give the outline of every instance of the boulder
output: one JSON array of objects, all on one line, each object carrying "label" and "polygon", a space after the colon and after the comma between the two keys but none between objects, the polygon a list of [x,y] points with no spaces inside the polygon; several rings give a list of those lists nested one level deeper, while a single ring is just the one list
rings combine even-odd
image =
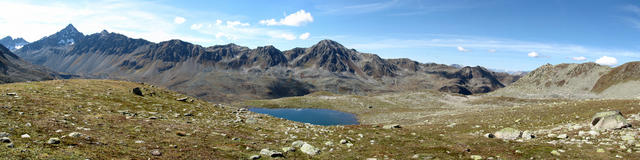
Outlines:
[{"label": "boulder", "polygon": [[591,124],[591,129],[594,130],[603,130],[618,129],[622,128],[631,127],[631,124],[627,122],[623,115],[622,115],[620,111],[609,111],[605,112],[600,112],[595,114],[592,119]]},{"label": "boulder", "polygon": [[137,87],[135,88],[133,88],[132,91],[135,95],[142,96],[143,96],[143,94],[141,88]]},{"label": "boulder", "polygon": [[297,148],[303,147],[302,146],[306,143],[303,141],[297,140],[299,141],[295,141],[292,143],[292,147]]},{"label": "boulder", "polygon": [[513,128],[504,128],[498,131],[494,134],[496,138],[498,138],[508,140],[513,140],[517,139],[521,137],[522,133],[521,131]]},{"label": "boulder", "polygon": [[260,152],[261,155],[263,155],[271,157],[284,157],[284,156],[282,152],[278,152],[270,150],[265,148],[266,149],[262,149]]},{"label": "boulder", "polygon": [[11,143],[11,139],[7,137],[2,137],[1,139],[0,137],[0,142],[5,143]]},{"label": "boulder", "polygon": [[295,152],[296,149],[293,147],[283,147],[282,150],[284,153],[293,152]]},{"label": "boulder", "polygon": [[303,153],[305,153],[309,155],[315,155],[319,153],[320,151],[321,150],[311,145],[310,144],[304,143],[300,149]]},{"label": "boulder", "polygon": [[259,155],[253,155],[248,158],[251,160],[256,160],[261,158],[261,156]]},{"label": "boulder", "polygon": [[61,142],[59,138],[51,138],[46,142],[49,144],[59,144]]},{"label": "boulder", "polygon": [[156,156],[160,156],[163,154],[159,151],[161,150],[155,149],[150,152],[152,154],[150,155]]},{"label": "boulder", "polygon": [[526,131],[522,132],[522,138],[525,140],[529,140],[535,138],[535,135],[530,131]]},{"label": "boulder", "polygon": [[400,128],[402,127],[398,124],[391,124],[387,125],[385,125],[384,124],[383,129],[389,129]]},{"label": "boulder", "polygon": [[181,98],[177,98],[176,100],[178,101],[187,102],[188,98],[189,97],[183,97]]},{"label": "boulder", "polygon": [[70,137],[77,138],[82,136],[82,134],[78,132],[73,132],[68,135]]}]

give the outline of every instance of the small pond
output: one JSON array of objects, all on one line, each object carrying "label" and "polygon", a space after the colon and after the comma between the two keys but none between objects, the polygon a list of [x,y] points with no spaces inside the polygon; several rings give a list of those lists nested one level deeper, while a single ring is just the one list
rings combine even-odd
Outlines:
[{"label": "small pond", "polygon": [[333,125],[352,125],[359,124],[355,115],[350,113],[343,112],[327,109],[303,108],[249,108],[249,111],[266,114],[276,117],[287,119],[293,121],[318,125],[326,125],[324,126]]}]

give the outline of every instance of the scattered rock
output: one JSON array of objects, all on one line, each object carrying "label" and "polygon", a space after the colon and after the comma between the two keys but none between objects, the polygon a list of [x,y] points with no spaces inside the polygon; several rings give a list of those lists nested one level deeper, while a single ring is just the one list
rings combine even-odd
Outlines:
[{"label": "scattered rock", "polygon": [[526,140],[528,140],[532,139],[536,137],[531,131],[526,131],[522,132],[522,138]]},{"label": "scattered rock", "polygon": [[136,95],[140,96],[144,96],[143,95],[141,88],[137,87],[135,88],[133,88],[132,92]]},{"label": "scattered rock", "polygon": [[184,132],[182,131],[178,131],[177,130],[176,135],[181,136],[186,136],[188,135]]},{"label": "scattered rock", "polygon": [[522,133],[521,131],[513,128],[503,128],[495,133],[495,137],[498,138],[508,140],[514,140],[520,137],[521,137]]},{"label": "scattered rock", "polygon": [[303,153],[305,153],[309,155],[315,155],[319,153],[320,151],[319,149],[307,143],[304,143],[300,149]]},{"label": "scattered rock", "polygon": [[11,139],[7,137],[2,137],[1,139],[0,137],[0,142],[5,143],[11,143]]},{"label": "scattered rock", "polygon": [[8,148],[14,148],[14,144],[12,143],[10,143],[5,146]]},{"label": "scattered rock", "polygon": [[193,113],[186,113],[184,114],[182,115],[184,116],[193,116]]},{"label": "scattered rock", "polygon": [[621,113],[620,111],[609,111],[605,112],[600,112],[595,114],[592,119],[591,124],[591,128],[594,130],[601,130],[618,129],[622,128],[631,127],[631,124],[627,122],[627,121]]},{"label": "scattered rock", "polygon": [[350,141],[343,139],[341,139],[340,142],[342,144],[346,144]]},{"label": "scattered rock", "polygon": [[471,155],[470,158],[474,160],[482,160],[483,159],[482,156],[478,155]]},{"label": "scattered rock", "polygon": [[59,144],[61,142],[59,138],[51,138],[46,142],[49,144]]},{"label": "scattered rock", "polygon": [[495,135],[491,133],[488,133],[484,135],[484,137],[489,138],[495,138]]},{"label": "scattered rock", "polygon": [[9,92],[11,93],[6,93],[7,96],[15,96],[18,94],[14,92]]},{"label": "scattered rock", "polygon": [[8,137],[11,135],[8,133],[4,132],[0,132],[0,138],[3,137]]},{"label": "scattered rock", "polygon": [[185,102],[190,98],[186,97],[181,97],[183,98],[178,98],[175,100]]},{"label": "scattered rock", "polygon": [[325,145],[328,146],[332,146],[335,144],[333,142],[329,141],[325,142]]},{"label": "scattered rock", "polygon": [[248,158],[251,160],[256,160],[261,158],[261,156],[259,155],[253,155]]},{"label": "scattered rock", "polygon": [[349,148],[353,146],[355,144],[350,143],[346,143],[346,146]]},{"label": "scattered rock", "polygon": [[82,136],[82,134],[78,132],[73,132],[68,135],[70,137],[77,138]]},{"label": "scattered rock", "polygon": [[561,134],[556,137],[556,138],[560,139],[564,139],[568,138],[568,135],[566,134]]},{"label": "scattered rock", "polygon": [[556,150],[552,150],[550,153],[555,156],[560,156],[561,154]]},{"label": "scattered rock", "polygon": [[262,149],[260,152],[261,155],[265,155],[271,157],[284,157],[284,155],[280,152],[273,151],[265,148],[266,149]]},{"label": "scattered rock", "polygon": [[389,129],[400,128],[402,127],[398,124],[391,124],[383,126],[383,129]]},{"label": "scattered rock", "polygon": [[291,152],[295,152],[296,149],[293,147],[283,147],[282,150],[284,153]]},{"label": "scattered rock", "polygon": [[156,156],[160,156],[163,154],[159,151],[161,150],[155,149],[150,152],[152,154],[150,155]]},{"label": "scattered rock", "polygon": [[31,138],[30,135],[26,134],[24,134],[20,136],[22,137],[20,138]]}]

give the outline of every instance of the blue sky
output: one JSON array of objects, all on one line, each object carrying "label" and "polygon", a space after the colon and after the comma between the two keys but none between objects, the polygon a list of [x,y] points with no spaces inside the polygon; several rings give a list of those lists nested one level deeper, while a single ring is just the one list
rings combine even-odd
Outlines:
[{"label": "blue sky", "polygon": [[640,2],[629,0],[594,1],[586,0],[535,0],[525,1],[503,0],[449,0],[445,1],[425,0],[374,0],[366,1],[318,0],[304,1],[300,0],[282,1],[264,0],[170,1],[129,1],[117,0],[95,1],[1,1],[0,20],[0,36],[23,37],[29,41],[34,41],[44,36],[49,35],[72,23],[84,34],[96,33],[104,29],[137,38],[142,38],[157,42],[173,39],[180,39],[205,46],[233,43],[254,48],[258,46],[273,45],[282,50],[298,47],[308,47],[323,39],[331,39],[362,52],[375,53],[384,58],[410,58],[424,63],[431,62],[448,64],[479,65],[489,68],[512,70],[531,70],[545,64],[596,62],[613,66],[640,59],[640,16]]}]

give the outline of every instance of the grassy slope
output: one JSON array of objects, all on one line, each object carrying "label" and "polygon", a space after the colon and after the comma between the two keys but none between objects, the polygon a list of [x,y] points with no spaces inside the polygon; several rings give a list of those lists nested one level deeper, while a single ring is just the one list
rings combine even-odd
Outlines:
[{"label": "grassy slope", "polygon": [[[455,114],[445,114],[429,117],[430,123],[389,130],[370,125],[335,127],[310,126],[252,113],[233,113],[238,109],[233,107],[217,107],[209,103],[197,100],[191,103],[176,101],[182,95],[163,89],[137,83],[103,80],[59,80],[55,81],[7,84],[0,85],[0,105],[5,107],[0,107],[0,132],[9,132],[16,148],[0,147],[0,159],[85,159],[241,159],[257,153],[263,148],[278,150],[296,140],[304,140],[319,148],[325,148],[320,155],[311,157],[299,152],[284,154],[289,159],[363,159],[369,157],[407,159],[416,154],[445,159],[467,158],[473,154],[511,159],[535,157],[545,159],[553,158],[549,151],[559,148],[567,150],[560,158],[609,158],[618,154],[630,159],[639,158],[637,154],[612,151],[608,153],[596,153],[593,146],[584,145],[580,148],[573,145],[553,145],[544,143],[548,138],[541,138],[528,142],[507,142],[495,139],[482,138],[482,133],[498,130],[502,126],[510,126],[522,129],[534,129],[547,128],[566,123],[587,123],[592,114],[601,110],[620,109],[624,114],[637,113],[640,109],[639,101],[621,100],[570,102],[559,100],[540,101],[503,98],[471,100],[475,106],[491,106],[496,104],[526,104],[519,107],[492,107]],[[386,95],[379,97],[350,97],[348,101],[361,102],[371,101],[374,107],[387,112],[384,104],[413,97],[420,101],[429,102],[429,93],[415,92],[414,96]],[[133,87],[147,88],[146,93],[155,92],[154,96],[138,96],[131,93]],[[311,104],[318,97],[308,96],[295,99],[303,107]],[[259,105],[263,101],[265,105],[280,106],[282,100],[256,101],[252,105]],[[50,145],[45,142],[51,137],[62,137],[62,144]],[[337,142],[341,139],[351,139],[355,146],[349,148]],[[63,137],[74,130],[87,136],[78,138]],[[159,149],[163,156],[151,156],[149,152],[153,149]],[[21,139],[20,134],[31,134],[31,139]],[[314,107],[331,108],[332,105],[318,104]],[[5,96],[9,92],[16,92],[19,97]],[[188,136],[176,136],[177,131],[186,132]],[[348,104],[342,98],[331,102]],[[335,146],[324,146],[325,141],[332,141]],[[242,119],[247,123],[233,123],[237,119]],[[453,127],[445,127],[453,122],[458,124]],[[420,109],[419,105],[409,104],[415,109]],[[195,116],[182,116],[192,112]],[[160,118],[151,120],[152,115]],[[349,109],[332,108],[347,111]],[[524,153],[515,153],[517,149]],[[28,128],[25,123],[32,123]],[[134,143],[140,140],[145,143]],[[122,114],[126,109],[128,114]],[[59,128],[62,132],[56,133]]]},{"label": "grassy slope", "polygon": [[[448,110],[453,112],[445,112],[418,117],[392,117],[388,123],[398,123],[411,122],[403,119],[425,119],[429,122],[413,126],[408,126],[402,131],[397,131],[395,137],[400,137],[394,141],[384,142],[403,146],[405,153],[397,158],[405,158],[411,154],[430,155],[443,158],[468,158],[470,154],[507,158],[527,159],[532,157],[547,159],[555,157],[549,153],[555,149],[563,149],[568,151],[558,158],[587,159],[594,159],[611,158],[616,155],[620,155],[626,158],[639,158],[637,153],[628,153],[609,148],[607,153],[595,153],[596,149],[603,146],[587,145],[580,146],[565,144],[554,145],[545,143],[556,139],[538,135],[536,139],[526,142],[509,142],[492,139],[482,138],[483,134],[493,132],[505,127],[513,127],[521,130],[540,131],[570,124],[588,124],[595,113],[608,110],[619,110],[626,115],[639,113],[640,109],[640,100],[585,100],[579,101],[559,99],[523,99],[504,97],[484,97],[467,99],[462,105],[466,105],[470,107],[461,107],[454,104],[441,103],[440,108],[432,106],[438,103],[406,104],[417,99],[424,102],[429,97],[439,97],[431,95],[423,97],[416,93],[391,93],[370,97],[366,97],[323,94],[314,94],[302,97],[296,97],[268,100],[247,101],[243,104],[259,107],[270,107],[323,108],[339,110],[356,114],[362,119],[389,117],[390,111],[410,112],[436,112],[440,110]],[[361,106],[359,102],[370,102],[380,109],[371,110]],[[578,131],[567,131],[570,137],[576,137]],[[420,136],[402,135],[404,131],[415,133]],[[381,98],[391,100],[386,102],[375,101]],[[634,126],[640,125],[638,121],[631,121]],[[406,99],[394,99],[388,97],[402,97]],[[465,152],[464,149],[471,149],[471,152]],[[446,126],[456,123],[452,128]],[[434,94],[432,91],[422,94]],[[522,153],[516,153],[516,149],[522,151]],[[412,139],[406,142],[401,139]],[[605,134],[600,138],[610,136]],[[584,132],[589,128],[582,128]],[[384,150],[393,150],[391,147]],[[595,145],[600,141],[595,140]],[[326,98],[332,96],[338,98]]]}]

